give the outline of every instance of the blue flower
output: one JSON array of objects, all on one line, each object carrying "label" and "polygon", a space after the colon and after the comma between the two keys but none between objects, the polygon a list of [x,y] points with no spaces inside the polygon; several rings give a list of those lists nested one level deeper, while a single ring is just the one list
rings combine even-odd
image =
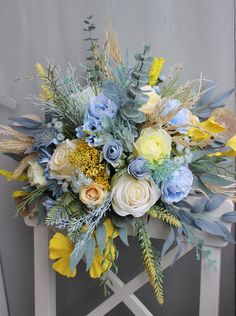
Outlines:
[{"label": "blue flower", "polygon": [[162,190],[162,200],[167,203],[170,204],[176,202],[178,202],[186,197],[189,193],[190,192],[193,181],[193,177],[192,173],[187,167],[183,166],[182,166],[172,174],[169,179],[162,183],[161,192]]},{"label": "blue flower", "polygon": [[83,129],[80,125],[80,127],[77,127],[75,130],[77,139],[78,138],[82,138],[86,136],[86,133],[84,133]]},{"label": "blue flower", "polygon": [[90,99],[90,104],[88,105],[85,117],[85,120],[89,119],[91,116],[95,118],[100,121],[103,117],[109,117],[113,119],[116,117],[118,111],[118,107],[113,101],[108,98],[103,94],[100,94],[96,96],[92,96]]},{"label": "blue flower", "polygon": [[123,152],[123,147],[120,141],[118,140],[111,140],[110,142],[106,143],[103,147],[103,155],[105,160],[111,164],[113,164],[117,163],[119,159],[120,159]]},{"label": "blue flower", "polygon": [[150,175],[149,162],[143,157],[139,156],[131,161],[128,167],[128,173],[132,175],[134,177],[138,179],[148,178]]},{"label": "blue flower", "polygon": [[[173,118],[170,120],[169,124],[172,125],[179,125],[177,126],[185,125],[189,124],[190,118],[190,112],[188,109],[184,108],[183,108],[175,114]],[[171,111],[177,109],[179,106],[180,108],[181,103],[179,100],[175,99],[168,101],[164,106],[164,108],[162,112],[163,117],[164,116],[168,115]],[[184,131],[188,130],[188,129],[187,125],[186,127],[178,127],[177,129],[180,131]]]},{"label": "blue flower", "polygon": [[101,124],[99,120],[92,116],[88,116],[84,123],[83,127],[82,128],[84,132],[93,133],[98,131],[101,130]]}]

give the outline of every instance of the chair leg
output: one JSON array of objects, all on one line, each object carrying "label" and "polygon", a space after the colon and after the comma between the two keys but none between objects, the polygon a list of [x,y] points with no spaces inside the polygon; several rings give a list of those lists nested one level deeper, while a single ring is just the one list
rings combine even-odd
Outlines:
[{"label": "chair leg", "polygon": [[35,316],[56,316],[56,277],[55,273],[52,269],[48,259],[48,245],[50,234],[48,228],[41,226],[35,226],[34,229],[34,274],[35,296]]},{"label": "chair leg", "polygon": [[220,287],[221,261],[221,248],[204,246],[203,250],[209,249],[211,252],[211,257],[216,260],[215,267],[216,265],[216,270],[213,271],[209,271],[206,258],[202,257],[201,264],[201,272],[200,295],[200,299],[199,316],[219,316],[219,309]]}]

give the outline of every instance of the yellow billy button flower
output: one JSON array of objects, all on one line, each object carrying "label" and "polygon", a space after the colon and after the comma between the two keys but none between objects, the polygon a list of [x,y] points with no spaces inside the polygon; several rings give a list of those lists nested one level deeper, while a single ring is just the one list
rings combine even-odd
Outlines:
[{"label": "yellow billy button flower", "polygon": [[55,260],[57,260],[52,266],[53,269],[60,274],[67,277],[75,277],[76,275],[76,269],[74,269],[71,273],[70,266],[70,256],[73,251],[74,247],[74,245],[70,242],[69,238],[65,236],[61,233],[56,233],[50,241],[49,246],[49,258]]},{"label": "yellow billy button flower", "polygon": [[165,59],[161,57],[161,58],[154,57],[153,61],[149,74],[149,84],[150,86],[154,86],[156,85],[161,72],[165,61]]},{"label": "yellow billy button flower", "polygon": [[134,144],[134,154],[137,155],[143,156],[145,158],[150,161],[162,159],[162,158],[170,155],[171,149],[171,136],[163,129],[157,129],[150,127],[143,129],[139,137],[135,143]]},{"label": "yellow billy button flower", "polygon": [[[74,249],[74,245],[70,242],[69,238],[61,233],[55,233],[49,244],[49,259],[57,260],[52,266],[53,269],[60,274],[67,277],[76,277],[76,267],[71,273],[70,266],[70,256]],[[104,223],[106,230],[106,246],[103,254],[100,253],[98,246],[97,245],[95,249],[93,262],[90,268],[89,274],[91,278],[99,278],[102,273],[110,269],[112,265],[112,261],[114,261],[116,257],[116,250],[114,244],[110,241],[117,237],[118,233],[110,219],[106,219]]]},{"label": "yellow billy button flower", "polygon": [[221,133],[225,131],[225,127],[221,124],[217,122],[214,120],[214,116],[209,117],[207,120],[200,123],[199,122],[197,117],[193,116],[192,116],[191,120],[191,124],[194,125],[199,126],[199,128],[197,127],[193,127],[189,129],[188,134],[191,137],[197,142],[208,139],[211,137],[211,134],[217,134]]}]

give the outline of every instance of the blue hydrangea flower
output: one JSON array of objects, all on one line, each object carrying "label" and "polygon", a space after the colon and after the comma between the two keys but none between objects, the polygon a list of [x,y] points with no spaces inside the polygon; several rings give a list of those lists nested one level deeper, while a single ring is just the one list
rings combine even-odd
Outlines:
[{"label": "blue hydrangea flower", "polygon": [[90,104],[88,105],[85,117],[85,120],[89,119],[91,116],[95,118],[100,121],[103,117],[108,117],[112,118],[112,119],[116,117],[118,110],[118,106],[111,100],[103,94],[100,94],[96,96],[92,96],[90,99]]},{"label": "blue hydrangea flower", "polygon": [[185,198],[189,193],[190,192],[193,181],[193,177],[192,173],[187,167],[183,166],[182,166],[172,174],[169,179],[162,183],[161,192],[162,190],[162,200],[167,203],[170,204],[176,202],[178,202]]},{"label": "blue hydrangea flower", "polygon": [[105,160],[111,164],[113,164],[117,163],[119,159],[120,159],[123,152],[123,147],[120,141],[118,140],[111,140],[110,142],[106,143],[103,147],[103,155]]},{"label": "blue hydrangea flower", "polygon": [[149,163],[148,162],[144,157],[139,156],[131,161],[128,167],[128,173],[132,175],[134,177],[138,179],[148,178],[150,175]]},{"label": "blue hydrangea flower", "polygon": [[[190,111],[187,109],[184,108],[175,114],[175,116],[170,120],[169,124],[172,125],[185,125],[189,124],[190,120]],[[164,116],[168,115],[171,111],[177,109],[179,106],[180,108],[181,103],[179,100],[175,99],[168,101],[164,106],[164,108],[162,112],[163,117]],[[184,131],[188,130],[189,127],[185,126],[187,127],[178,127],[177,129],[180,131]]]}]

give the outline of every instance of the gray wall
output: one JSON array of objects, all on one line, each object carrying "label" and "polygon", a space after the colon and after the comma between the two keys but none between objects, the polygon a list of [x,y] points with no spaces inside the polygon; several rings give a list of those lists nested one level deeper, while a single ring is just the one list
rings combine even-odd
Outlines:
[{"label": "gray wall", "polygon": [[[7,122],[7,116],[32,112],[40,112],[38,108],[32,108],[28,101],[23,98],[29,94],[37,92],[36,84],[29,80],[16,80],[31,72],[36,61],[45,62],[45,56],[52,57],[56,63],[63,65],[69,61],[75,66],[85,59],[85,45],[83,41],[82,22],[85,17],[94,13],[98,36],[102,37],[105,24],[110,19],[119,36],[122,52],[128,47],[130,56],[141,50],[144,43],[150,43],[154,54],[166,57],[168,65],[181,60],[185,66],[183,79],[198,77],[202,70],[205,76],[220,82],[219,91],[231,88],[234,84],[234,51],[233,47],[234,33],[234,0],[101,0],[0,0],[0,91],[19,100],[18,108],[14,112],[1,106],[0,122]],[[33,316],[33,239],[32,230],[24,225],[21,218],[13,220],[14,204],[9,193],[18,186],[14,184],[6,183],[0,178],[0,247],[11,312],[11,316]],[[190,253],[165,273],[166,304],[161,308],[155,304],[150,286],[146,286],[137,293],[155,315],[171,316],[175,315],[198,316],[199,266],[195,259],[194,253]],[[73,316],[83,315],[103,299],[96,280],[91,282],[80,265],[77,279],[70,280],[58,277],[58,316],[68,315]],[[234,316],[234,246],[228,246],[223,253],[222,289],[221,294],[221,316]],[[132,248],[120,250],[120,275],[124,281],[131,279],[142,267],[136,242],[131,240]],[[0,162],[2,168],[14,168],[14,164],[1,155]],[[124,306],[118,306],[111,315],[117,315],[120,311],[125,315],[131,315]],[[233,108],[234,102],[233,96],[228,104]]]}]

